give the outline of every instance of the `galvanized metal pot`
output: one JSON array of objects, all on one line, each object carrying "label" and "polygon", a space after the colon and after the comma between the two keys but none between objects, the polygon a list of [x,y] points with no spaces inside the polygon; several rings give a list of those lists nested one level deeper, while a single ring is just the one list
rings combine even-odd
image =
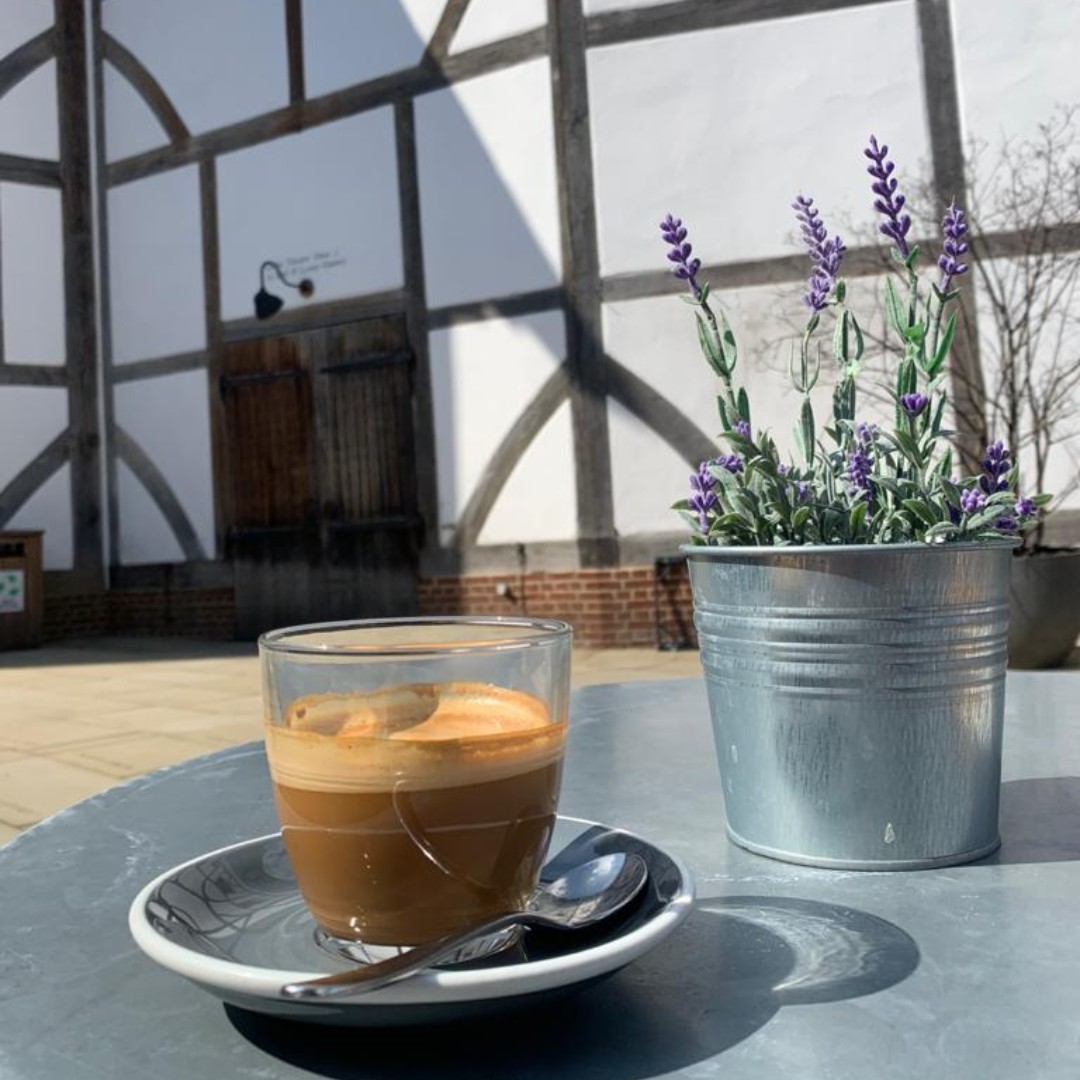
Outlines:
[{"label": "galvanized metal pot", "polygon": [[987,855],[999,845],[998,819],[1011,542],[979,544],[763,548],[686,547],[702,658],[731,839],[745,848],[778,859],[824,867],[876,870],[927,868],[965,862]]}]

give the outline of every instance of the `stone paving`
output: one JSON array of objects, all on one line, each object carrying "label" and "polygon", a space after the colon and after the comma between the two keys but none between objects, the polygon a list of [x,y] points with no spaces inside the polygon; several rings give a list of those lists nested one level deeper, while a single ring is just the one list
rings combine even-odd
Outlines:
[{"label": "stone paving", "polygon": [[[134,776],[221,748],[261,738],[261,708],[258,664],[254,645],[150,639],[97,639],[52,644],[40,649],[0,653],[0,844],[55,812]],[[665,652],[649,649],[575,649],[573,664],[573,685],[700,675],[697,652]]]}]

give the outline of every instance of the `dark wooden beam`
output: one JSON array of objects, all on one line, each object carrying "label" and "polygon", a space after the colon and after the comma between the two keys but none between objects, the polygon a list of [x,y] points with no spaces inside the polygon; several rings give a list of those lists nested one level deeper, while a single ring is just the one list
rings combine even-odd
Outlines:
[{"label": "dark wooden beam", "polygon": [[284,0],[285,8],[290,103],[297,104],[305,99],[305,86],[302,9],[302,0]]},{"label": "dark wooden beam", "polygon": [[414,110],[412,100],[395,104],[394,115],[405,294],[406,331],[415,359],[412,378],[412,407],[418,511],[423,523],[423,543],[438,544],[438,501],[433,392],[431,379],[428,322]]},{"label": "dark wooden beam", "polygon": [[600,283],[586,63],[585,24],[580,1],[548,0],[556,165],[558,177],[568,365],[571,381],[571,401],[577,506],[577,523],[582,565],[608,565],[618,557],[615,539],[607,408],[606,361],[602,340]]},{"label": "dark wooden beam", "polygon": [[172,489],[167,479],[141,446],[118,424],[114,424],[115,446],[118,459],[128,466],[161,511],[182,549],[185,559],[204,559],[206,554],[187,513]]},{"label": "dark wooden beam", "polygon": [[47,386],[66,387],[68,383],[68,371],[66,367],[29,364],[5,364],[0,365],[0,385],[21,386]]},{"label": "dark wooden beam", "polygon": [[0,491],[0,526],[6,524],[10,519],[41,486],[49,480],[70,458],[71,444],[71,432],[66,430],[57,436]]},{"label": "dark wooden beam", "polygon": [[491,318],[508,318],[538,313],[562,307],[566,301],[562,285],[530,292],[455,304],[430,310],[428,314],[429,329],[443,329],[451,326],[475,322]]},{"label": "dark wooden beam", "polygon": [[672,403],[646,382],[609,357],[608,362],[608,384],[610,397],[622,405],[661,438],[684,459],[691,468],[696,469],[701,462],[716,457],[718,445]]},{"label": "dark wooden beam", "polygon": [[106,33],[101,32],[102,56],[127,80],[148,106],[173,142],[187,138],[190,134],[186,124],[160,84],[138,58],[117,40]]},{"label": "dark wooden beam", "polygon": [[451,44],[469,5],[469,0],[447,0],[439,21],[426,48],[422,63],[440,63],[447,55]]},{"label": "dark wooden beam", "polygon": [[57,94],[61,156],[61,211],[64,240],[63,267],[65,294],[65,346],[69,378],[68,387],[69,421],[72,436],[71,481],[73,527],[73,569],[95,574],[104,582],[105,554],[103,550],[103,503],[101,453],[94,246],[93,166],[90,143],[86,28],[83,0],[54,0],[56,40]]},{"label": "dark wooden beam", "polygon": [[901,0],[677,0],[673,2],[641,8],[609,12],[590,17],[587,21],[587,42],[589,47],[602,46],[755,22],[809,15],[886,3],[897,3]]},{"label": "dark wooden beam", "polygon": [[490,457],[458,522],[456,544],[463,547],[474,545],[498,497],[524,453],[558,408],[571,394],[571,378],[569,366],[563,363],[549,378],[515,421],[513,426]]},{"label": "dark wooden beam", "polygon": [[[930,137],[934,187],[939,207],[945,208],[954,198],[959,206],[966,205],[966,184],[963,141],[955,55],[949,0],[918,0],[917,13],[921,46],[924,93]],[[958,302],[960,314],[949,363],[951,404],[956,416],[956,442],[968,472],[977,472],[988,440],[985,382],[981,364],[976,315],[977,284],[972,274]]]},{"label": "dark wooden beam", "polygon": [[4,153],[0,153],[0,180],[50,187],[61,187],[60,167],[59,162]]},{"label": "dark wooden beam", "polygon": [[114,162],[108,168],[107,183],[112,186],[196,162],[212,159],[220,154],[260,144],[279,137],[411,98],[461,80],[512,66],[545,54],[547,46],[547,30],[540,28],[448,57],[438,65],[421,65],[287,106],[260,116],[187,138],[167,147],[158,148]]},{"label": "dark wooden beam", "polygon": [[208,355],[206,349],[111,366],[107,369],[106,378],[113,385],[195,370],[208,368]]},{"label": "dark wooden beam", "polygon": [[11,88],[55,55],[55,29],[50,27],[24,43],[0,60],[0,97],[7,93]]},{"label": "dark wooden beam", "polygon": [[115,445],[115,394],[110,384],[113,373],[111,290],[109,286],[109,265],[108,197],[103,181],[106,165],[106,116],[104,92],[104,64],[105,36],[102,24],[102,0],[93,0],[91,7],[91,58],[95,128],[96,207],[98,231],[98,309],[100,321],[99,335],[104,386],[102,392],[102,411],[104,431],[103,449],[105,472],[105,504],[108,558],[109,565],[118,564],[120,557],[120,529],[117,460]]},{"label": "dark wooden beam", "polygon": [[223,559],[226,549],[226,523],[231,520],[231,489],[227,481],[229,470],[224,404],[219,388],[224,363],[225,331],[221,313],[221,287],[219,217],[215,160],[207,160],[199,165],[206,350],[208,409],[211,440],[211,464],[215,529],[215,557]]}]

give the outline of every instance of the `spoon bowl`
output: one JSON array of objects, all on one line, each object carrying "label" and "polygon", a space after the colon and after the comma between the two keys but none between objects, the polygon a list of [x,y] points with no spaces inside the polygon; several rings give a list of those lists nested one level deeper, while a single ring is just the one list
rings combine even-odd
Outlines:
[{"label": "spoon bowl", "polygon": [[314,1001],[365,993],[423,971],[459,951],[471,941],[513,926],[536,927],[571,931],[593,926],[624,908],[643,888],[648,876],[647,864],[637,854],[618,852],[597,857],[572,868],[555,880],[539,887],[521,911],[511,912],[408,950],[400,955],[372,964],[312,980],[287,984],[279,991],[285,999]]}]

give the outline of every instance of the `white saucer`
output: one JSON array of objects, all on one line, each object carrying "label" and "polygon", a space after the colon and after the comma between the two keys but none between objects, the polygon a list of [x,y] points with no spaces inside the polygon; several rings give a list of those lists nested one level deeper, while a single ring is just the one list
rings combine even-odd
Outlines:
[{"label": "white saucer", "polygon": [[348,962],[334,958],[315,943],[313,922],[300,896],[279,833],[214,851],[169,870],[142,889],[129,910],[129,926],[136,943],[149,957],[229,1003],[258,1012],[318,1022],[369,1026],[449,1020],[500,1004],[525,1004],[531,996],[567,989],[608,975],[646,953],[673,931],[690,913],[694,896],[692,878],[680,861],[638,836],[588,821],[559,817],[543,877],[551,879],[578,862],[614,851],[632,851],[645,858],[650,876],[643,893],[626,912],[591,930],[573,933],[533,930],[526,934],[521,945],[489,959],[464,966],[424,972],[412,978],[360,996],[321,1003],[295,1002],[278,997],[282,985],[348,968]]}]

